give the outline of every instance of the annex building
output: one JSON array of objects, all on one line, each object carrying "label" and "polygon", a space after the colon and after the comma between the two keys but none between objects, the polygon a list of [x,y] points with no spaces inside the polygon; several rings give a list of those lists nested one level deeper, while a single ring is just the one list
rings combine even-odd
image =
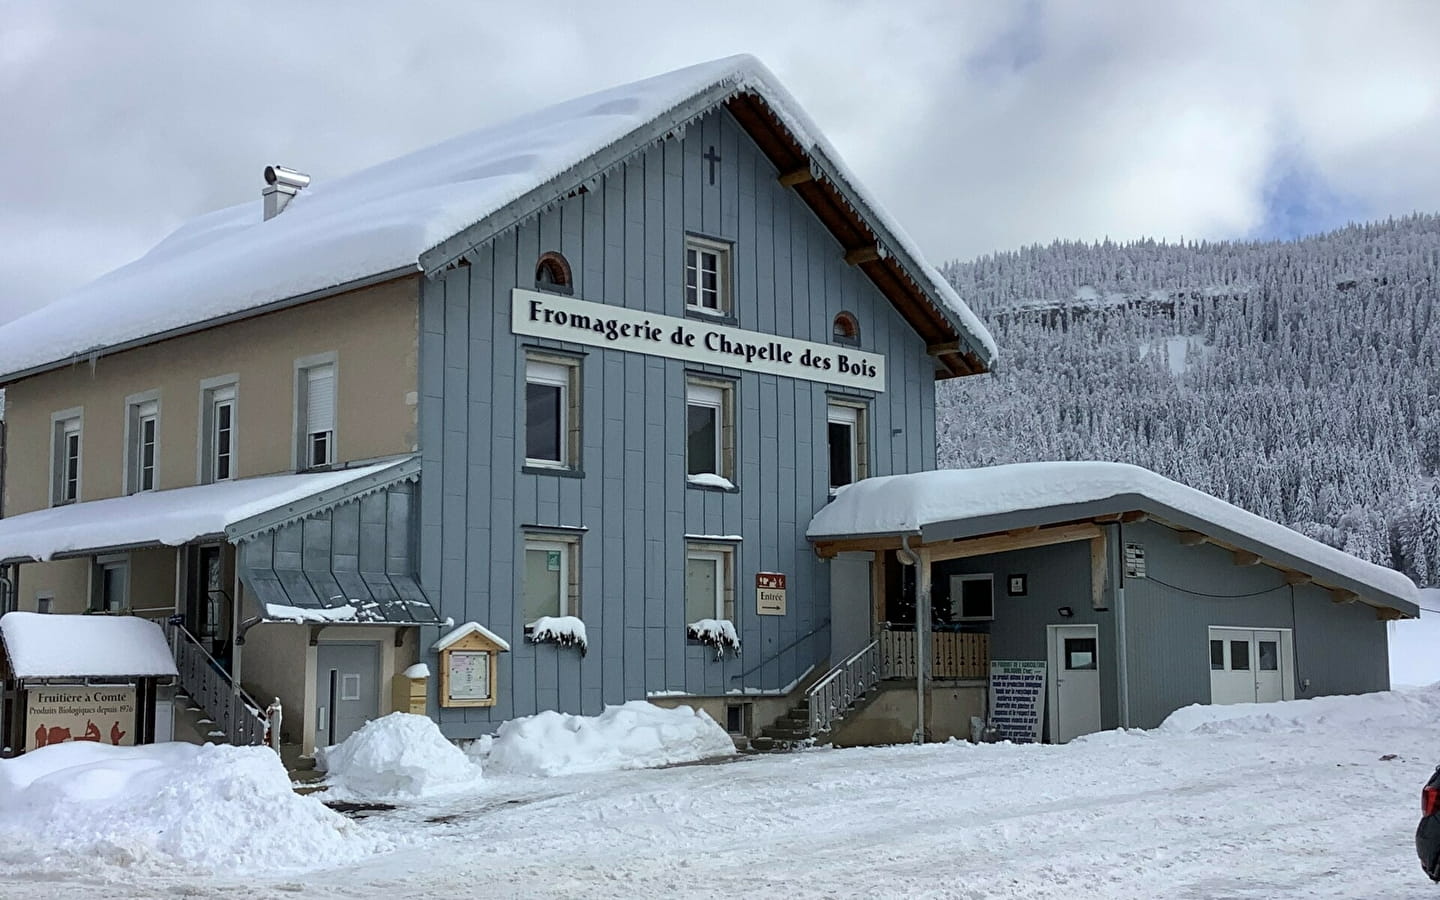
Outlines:
[{"label": "annex building", "polygon": [[[793,99],[757,60],[735,56],[572,100],[325,183],[272,165],[261,200],[194,219],[135,262],[0,330],[0,385],[6,389],[8,444],[0,535],[5,609],[56,614],[141,615],[167,623],[181,687],[236,741],[256,741],[272,697],[284,706],[283,738],[309,752],[396,708],[428,713],[452,739],[478,738],[508,719],[550,709],[587,714],[632,699],[702,706],[739,737],[889,739],[970,733],[970,718],[989,716],[992,661],[1047,662],[1052,673],[1086,659],[1096,664],[1098,714],[1045,732],[1052,740],[1116,724],[1146,724],[1167,705],[1257,698],[1187,673],[1176,691],[1121,694],[1151,652],[1203,669],[1219,639],[1221,667],[1274,659],[1291,692],[1383,689],[1384,617],[1415,615],[1413,584],[1272,524],[1251,534],[1170,509],[1097,498],[978,512],[968,506],[998,482],[949,482],[935,474],[935,382],[990,372],[998,353],[983,325],[849,171]],[[1223,594],[1234,570],[1300,586],[1287,620],[1280,605],[1199,612],[1169,595],[1154,601],[1119,579],[1130,543],[1157,527],[1146,545],[1155,570],[1171,536],[1190,553],[1232,553],[1239,565],[1185,564],[1180,587]],[[1312,640],[1360,665],[1354,679],[1322,670]],[[963,505],[890,514],[902,495]]]}]

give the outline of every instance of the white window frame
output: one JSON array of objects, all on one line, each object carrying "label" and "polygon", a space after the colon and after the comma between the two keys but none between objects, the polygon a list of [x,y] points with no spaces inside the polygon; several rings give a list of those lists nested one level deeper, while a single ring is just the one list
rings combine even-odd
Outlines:
[{"label": "white window frame", "polygon": [[690,618],[689,608],[690,604],[688,577],[688,568],[691,560],[710,560],[715,562],[717,567],[716,594],[712,614],[704,617],[725,620],[734,620],[734,548],[722,545],[697,543],[687,543],[686,553],[685,594],[684,599],[686,619]]},{"label": "white window frame", "polygon": [[524,561],[526,553],[531,550],[560,551],[560,570],[559,575],[561,587],[557,616],[570,616],[579,617],[579,537],[566,534],[557,534],[546,532],[527,532],[523,539],[520,570],[521,576],[521,612],[528,617],[524,610],[526,600],[524,579],[527,567]]},{"label": "white window frame", "polygon": [[[337,355],[334,351],[297,359],[295,365],[294,392],[294,425],[297,470],[320,469],[335,466],[340,458],[338,450],[339,416],[339,369]],[[309,407],[308,388],[312,372],[324,368],[329,368],[332,381],[330,430],[312,431],[309,427]],[[313,462],[312,447],[313,437],[319,434],[326,435],[327,460],[321,464]]]},{"label": "white window frame", "polygon": [[35,595],[35,612],[42,614],[50,614],[54,612],[54,600],[55,598],[54,591],[38,591]]},{"label": "white window frame", "polygon": [[[56,506],[79,502],[82,496],[84,459],[83,448],[83,407],[77,407],[55,412],[51,417],[50,489],[50,506]],[[69,458],[68,449],[68,439],[72,434],[75,438],[75,464],[76,471],[74,496],[66,496],[67,471]]]},{"label": "white window frame", "polygon": [[[199,483],[211,483],[236,479],[237,475],[238,443],[238,375],[231,374],[202,380],[200,384],[199,413],[199,439],[197,443],[197,479]],[[218,408],[228,404],[230,411],[228,474],[223,478],[219,476],[219,425]]]},{"label": "white window frame", "polygon": [[522,399],[523,408],[528,411],[528,384],[537,384],[558,387],[560,391],[559,449],[560,460],[529,456],[528,416],[523,422],[522,437],[525,447],[525,465],[529,467],[556,469],[575,469],[579,466],[580,442],[579,376],[580,359],[547,354],[527,353],[525,376],[526,394]]},{"label": "white window frame", "polygon": [[[686,475],[715,474],[727,479],[733,484],[737,483],[735,472],[736,438],[735,407],[735,387],[733,382],[691,376],[687,376],[685,397],[686,407],[685,421]],[[710,473],[692,472],[689,451],[689,407],[700,407],[714,410],[716,424],[715,471]]]},{"label": "white window frame", "polygon": [[[952,613],[951,622],[979,622],[995,620],[995,594],[993,573],[970,573],[950,575],[950,601]],[[963,599],[965,582],[977,582],[983,581],[990,585],[990,614],[985,616],[970,616],[964,615]]]},{"label": "white window frame", "polygon": [[864,402],[831,398],[827,402],[827,414],[826,423],[827,477],[830,481],[829,490],[832,497],[840,486],[834,484],[833,473],[829,472],[829,424],[848,425],[850,432],[851,479],[847,484],[852,484],[868,476],[868,443],[866,433],[868,407]]},{"label": "white window frame", "polygon": [[[95,557],[94,564],[91,569],[92,575],[88,608],[91,613],[109,613],[118,614],[128,612],[131,608],[131,570],[129,554],[114,554]],[[104,604],[104,587],[106,570],[117,569],[123,573],[122,592],[119,605],[114,609],[107,609]]]},{"label": "white window frame", "polygon": [[[124,444],[124,490],[127,495],[159,489],[161,443],[160,438],[161,411],[159,390],[153,390],[125,397]],[[152,426],[152,463],[147,473],[143,457],[145,446],[144,432],[147,422]]]},{"label": "white window frame", "polygon": [[[687,234],[685,243],[684,266],[682,288],[685,292],[685,311],[712,317],[731,317],[733,305],[731,291],[732,244]],[[701,277],[705,269],[700,265],[705,255],[713,256],[715,260],[716,282],[716,307],[711,308],[704,305]],[[689,294],[689,271],[695,269],[695,301],[691,301]],[[695,254],[696,265],[691,266],[691,254]]]}]

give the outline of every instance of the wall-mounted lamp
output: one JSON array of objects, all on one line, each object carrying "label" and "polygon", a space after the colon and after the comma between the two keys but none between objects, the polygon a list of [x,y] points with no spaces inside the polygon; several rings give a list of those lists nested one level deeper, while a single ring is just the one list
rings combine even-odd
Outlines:
[{"label": "wall-mounted lamp", "polygon": [[1071,618],[1074,614],[1072,607],[1068,606],[1063,606],[1058,608],[1057,613],[1063,618]]}]

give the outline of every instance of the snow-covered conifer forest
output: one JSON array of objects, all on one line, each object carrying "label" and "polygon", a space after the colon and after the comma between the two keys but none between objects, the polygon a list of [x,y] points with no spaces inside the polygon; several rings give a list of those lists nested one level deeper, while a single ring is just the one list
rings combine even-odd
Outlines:
[{"label": "snow-covered conifer forest", "polygon": [[1369,560],[1401,569],[1422,585],[1440,584],[1440,323],[1436,308],[1440,269],[1440,215],[1416,215],[1289,242],[1125,243],[1055,243],[948,265],[945,273],[991,328],[1004,354],[995,377],[947,381],[940,386],[937,427],[940,465],[955,467],[1050,459],[1100,459],[1134,463],[1211,493]]}]

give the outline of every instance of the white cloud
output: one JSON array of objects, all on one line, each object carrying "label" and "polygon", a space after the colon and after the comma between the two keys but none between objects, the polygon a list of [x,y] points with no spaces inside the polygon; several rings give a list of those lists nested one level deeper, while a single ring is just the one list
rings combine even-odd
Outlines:
[{"label": "white cloud", "polygon": [[8,136],[0,145],[0,321],[132,258],[190,215],[254,197],[263,165],[279,161],[326,179],[543,104],[705,59],[743,51],[757,53],[785,81],[853,166],[936,261],[1062,237],[1230,237],[1248,234],[1265,219],[1264,199],[1277,159],[1301,159],[1312,174],[1374,216],[1440,207],[1440,178],[1431,160],[1440,137],[1440,7],[1422,3],[1170,4],[1060,0],[1024,4],[741,2],[688,9],[657,0],[614,5],[537,2],[507,7],[467,3],[125,4],[0,2],[0,116]]}]

